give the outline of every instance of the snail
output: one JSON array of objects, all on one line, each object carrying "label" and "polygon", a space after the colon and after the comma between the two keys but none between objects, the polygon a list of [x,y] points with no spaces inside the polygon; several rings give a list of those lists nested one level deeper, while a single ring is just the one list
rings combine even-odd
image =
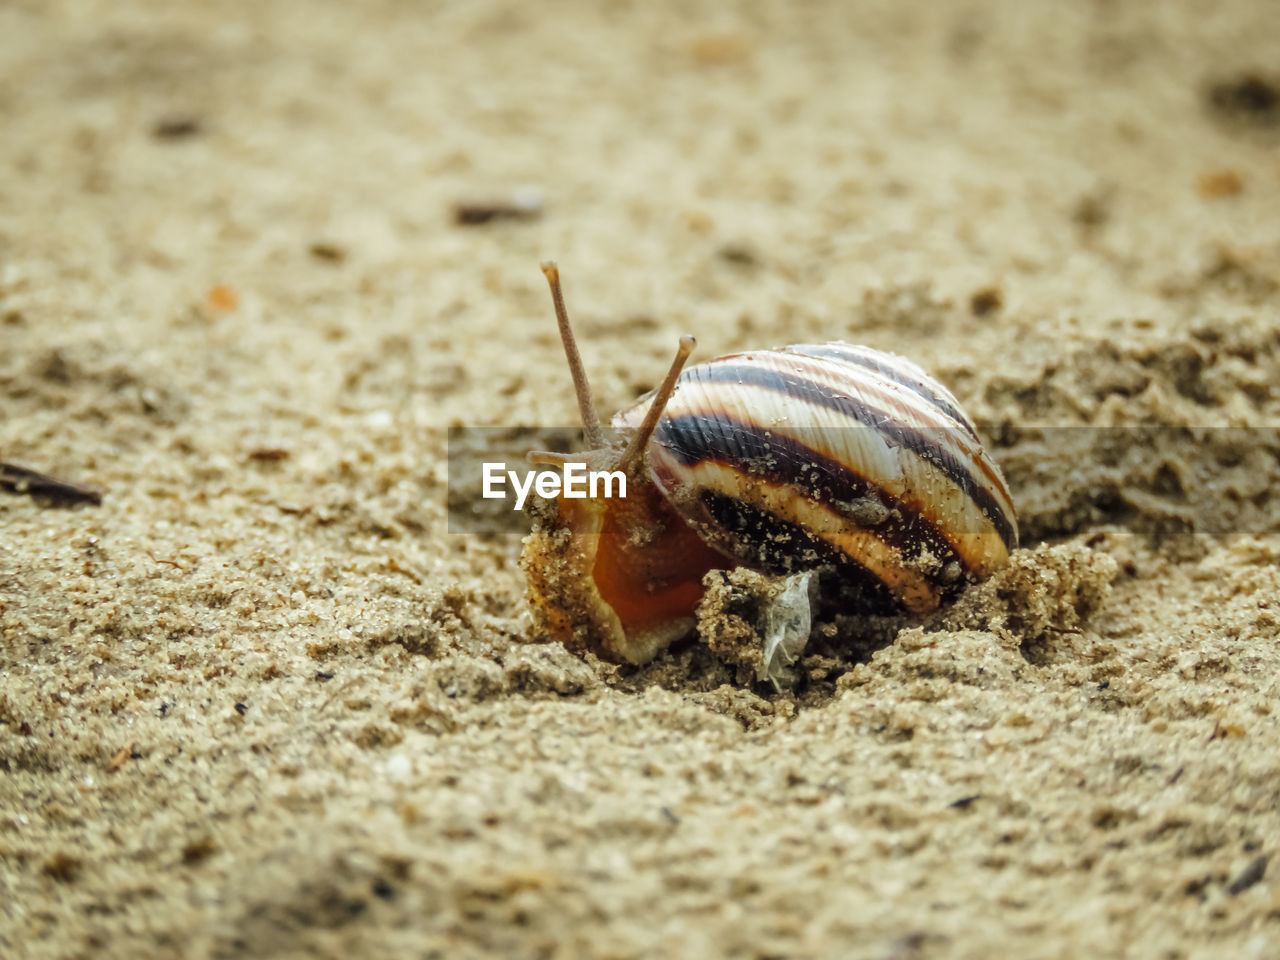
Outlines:
[{"label": "snail", "polygon": [[584,463],[589,470],[621,471],[627,481],[625,498],[542,499],[532,509],[534,523],[521,554],[532,612],[542,631],[578,652],[591,651],[609,661],[642,664],[693,631],[706,572],[743,566],[776,575],[819,570],[821,599],[842,610],[925,615],[1004,564],[1019,538],[1014,506],[1002,475],[953,395],[914,363],[893,354],[839,342],[731,354],[684,369],[696,341],[685,335],[662,384],[619,413],[611,421],[621,439],[610,444],[601,428],[566,311],[557,266],[543,263],[590,450],[574,455],[532,451],[527,458],[534,464]]}]

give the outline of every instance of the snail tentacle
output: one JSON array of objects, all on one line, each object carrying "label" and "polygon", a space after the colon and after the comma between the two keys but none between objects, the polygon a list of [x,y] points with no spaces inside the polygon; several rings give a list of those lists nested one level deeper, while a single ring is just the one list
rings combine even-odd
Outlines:
[{"label": "snail tentacle", "polygon": [[541,268],[550,286],[560,334],[573,381],[588,444],[594,449],[604,446],[604,436],[591,394],[589,384],[565,306],[557,264],[553,261],[546,261],[541,264]]}]

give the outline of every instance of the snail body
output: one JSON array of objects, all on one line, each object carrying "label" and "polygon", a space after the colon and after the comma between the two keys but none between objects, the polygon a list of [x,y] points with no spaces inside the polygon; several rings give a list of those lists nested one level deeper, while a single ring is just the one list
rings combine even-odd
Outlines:
[{"label": "snail body", "polygon": [[[545,501],[538,508],[522,557],[535,617],[551,636],[608,659],[642,664],[692,630],[705,572],[742,566],[780,575],[819,569],[823,600],[845,611],[929,613],[964,588],[1002,566],[1018,541],[1015,512],[1006,484],[953,395],[912,362],[871,348],[836,342],[739,353],[680,370],[693,342],[687,337],[663,385],[613,417],[613,425],[628,442],[625,450],[610,448],[591,425],[590,401],[563,310],[555,267],[546,264],[593,451],[570,459],[627,472],[627,498]],[[551,454],[533,454],[535,462],[561,462]]]}]

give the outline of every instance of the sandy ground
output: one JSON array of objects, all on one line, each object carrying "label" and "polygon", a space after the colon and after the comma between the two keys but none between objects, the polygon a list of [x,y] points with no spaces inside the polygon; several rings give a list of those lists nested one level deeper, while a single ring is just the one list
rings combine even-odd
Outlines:
[{"label": "sandy ground", "polygon": [[[1280,423],[1280,77],[1280,35],[1270,3],[583,3],[233,2],[188,4],[7,1],[0,15],[0,458],[101,487],[101,506],[0,492],[0,947],[4,957],[132,956],[699,957],[1280,957],[1280,825],[1280,525],[1274,505],[1280,445],[1255,429]],[[580,660],[531,636],[515,537],[449,533],[445,428],[571,424],[577,414],[537,262],[558,258],[602,409],[615,410],[655,384],[681,331],[698,335],[700,355],[840,337],[908,354],[952,387],[989,437],[1021,509],[1026,546],[1006,573],[927,624],[880,624],[809,664],[806,686],[786,697],[748,684],[694,644],[640,671]],[[452,207],[524,186],[544,192],[542,217],[459,226]],[[1096,457],[1099,429],[1143,422],[1196,461],[1190,469],[1129,441]],[[1029,435],[1029,424],[1074,427],[1086,454]]]}]

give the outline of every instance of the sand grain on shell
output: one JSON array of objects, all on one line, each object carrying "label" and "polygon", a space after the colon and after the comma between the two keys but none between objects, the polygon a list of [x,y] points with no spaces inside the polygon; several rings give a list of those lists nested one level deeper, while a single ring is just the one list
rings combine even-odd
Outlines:
[{"label": "sand grain on shell", "polygon": [[[1270,957],[1280,952],[1280,893],[1270,861],[1280,844],[1277,450],[1264,431],[1280,421],[1280,181],[1274,12],[1266,2],[1043,7],[998,0],[960,4],[515,5],[67,3],[0,8],[0,459],[102,488],[100,507],[0,492],[0,953],[7,957],[320,955],[694,957]],[[577,417],[538,262],[558,259],[601,409],[609,413],[656,384],[680,332],[696,333],[701,356],[840,337],[908,355],[952,387],[990,440],[1018,499],[1028,546],[1001,577],[925,624],[839,622],[809,657],[796,695],[767,697],[702,647],[683,647],[641,671],[611,667],[529,639],[514,539],[448,533],[446,428],[565,425]],[[540,190],[542,214],[458,224],[458,207],[511,202]],[[1212,476],[1178,470],[1176,453],[1198,443]],[[1169,447],[1149,454],[1119,428],[1136,422]],[[1071,427],[1074,446],[1031,427]],[[1186,535],[1205,516],[1224,534]]]}]

